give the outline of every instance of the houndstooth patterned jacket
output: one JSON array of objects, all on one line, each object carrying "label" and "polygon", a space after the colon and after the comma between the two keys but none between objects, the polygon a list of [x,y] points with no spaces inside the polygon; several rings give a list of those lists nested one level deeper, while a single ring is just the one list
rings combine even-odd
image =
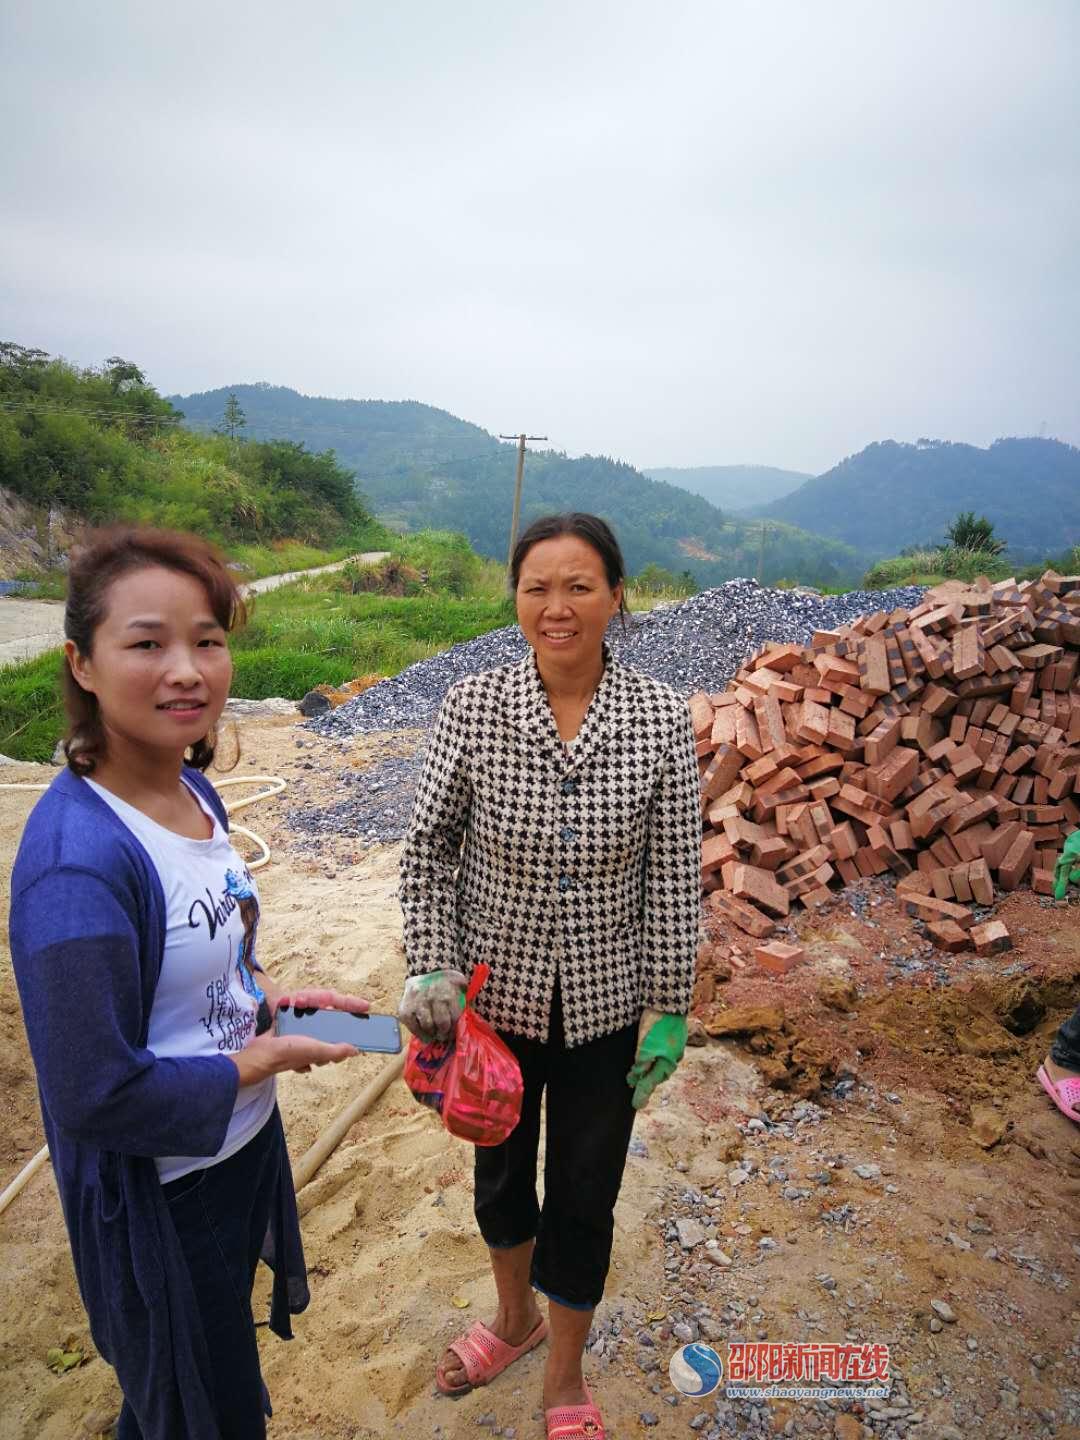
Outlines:
[{"label": "houndstooth patterned jacket", "polygon": [[446,695],[425,760],[401,860],[400,894],[409,974],[488,963],[492,974],[478,998],[477,1011],[501,1030],[546,1042],[556,974],[559,978],[567,1045],[577,1045],[637,1022],[644,1007],[682,1014],[689,1009],[699,922],[701,822],[693,731],[686,703],[668,687],[616,662],[605,649],[606,670],[568,758],[533,658],[461,680]]}]

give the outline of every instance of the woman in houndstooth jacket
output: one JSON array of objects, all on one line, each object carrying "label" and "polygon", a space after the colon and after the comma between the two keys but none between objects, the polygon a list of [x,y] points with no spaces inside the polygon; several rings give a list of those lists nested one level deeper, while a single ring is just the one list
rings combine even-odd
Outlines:
[{"label": "woman in houndstooth jacket", "polygon": [[[519,621],[532,650],[526,661],[462,679],[444,700],[422,773],[401,864],[401,893],[409,974],[401,1010],[402,1020],[424,1039],[447,1034],[457,1020],[466,976],[480,960],[492,968],[476,1007],[498,1030],[520,1061],[525,1088],[521,1122],[503,1145],[476,1151],[475,1209],[490,1256],[500,1303],[491,1326],[477,1324],[446,1351],[436,1374],[440,1390],[455,1394],[488,1381],[547,1334],[533,1289],[548,1297],[552,1341],[543,1380],[549,1435],[603,1437],[602,1421],[583,1381],[582,1356],[594,1309],[602,1295],[610,1258],[614,1215],[635,1111],[683,1055],[698,929],[700,817],[693,733],[685,701],[667,687],[616,662],[604,642],[608,623],[624,609],[622,556],[610,527],[593,515],[571,514],[538,519],[520,538],[510,568]],[[547,1089],[545,1203],[536,1203],[536,1172],[542,1094]]]}]

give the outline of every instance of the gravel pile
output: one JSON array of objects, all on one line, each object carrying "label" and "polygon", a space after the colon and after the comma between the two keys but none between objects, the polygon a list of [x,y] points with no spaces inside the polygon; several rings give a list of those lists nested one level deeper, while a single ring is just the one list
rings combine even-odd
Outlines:
[{"label": "gravel pile", "polygon": [[[867,612],[915,606],[924,592],[918,587],[827,596],[764,588],[754,581],[738,579],[692,597],[676,605],[633,616],[624,632],[617,622],[611,626],[610,641],[619,659],[688,695],[699,689],[722,690],[746,657],[765,642],[806,643],[815,629],[834,629]],[[483,672],[524,658],[528,649],[517,625],[487,633],[419,663],[369,689],[355,699],[309,723],[314,732],[340,738],[373,731],[429,727],[449,686],[465,675]]]},{"label": "gravel pile", "polygon": [[[623,662],[649,674],[687,695],[699,689],[721,690],[748,655],[767,641],[807,642],[815,629],[834,629],[869,611],[912,607],[924,593],[919,587],[828,596],[764,588],[751,580],[733,580],[674,605],[631,617],[625,630],[616,622],[609,633],[613,650]],[[372,732],[430,728],[447,689],[464,675],[478,673],[525,658],[528,648],[517,625],[490,632],[412,666],[325,715],[312,718],[307,729],[337,741]],[[405,834],[423,756],[423,738],[412,756],[396,753],[360,772],[343,772],[342,798],[333,806],[292,810],[288,819],[295,830],[308,836],[349,838],[368,844],[393,842]]]}]

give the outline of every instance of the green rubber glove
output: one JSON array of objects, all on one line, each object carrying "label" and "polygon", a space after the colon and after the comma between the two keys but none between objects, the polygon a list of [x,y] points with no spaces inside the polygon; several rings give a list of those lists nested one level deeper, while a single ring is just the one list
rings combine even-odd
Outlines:
[{"label": "green rubber glove", "polygon": [[685,1016],[645,1009],[640,1023],[638,1045],[635,1061],[626,1078],[634,1092],[632,1104],[635,1109],[644,1108],[656,1086],[670,1078],[683,1056],[687,1042],[688,1024]]},{"label": "green rubber glove", "polygon": [[1080,884],[1080,868],[1073,869],[1074,862],[1080,861],[1080,831],[1075,831],[1067,837],[1055,867],[1055,899],[1066,899],[1069,884]]}]

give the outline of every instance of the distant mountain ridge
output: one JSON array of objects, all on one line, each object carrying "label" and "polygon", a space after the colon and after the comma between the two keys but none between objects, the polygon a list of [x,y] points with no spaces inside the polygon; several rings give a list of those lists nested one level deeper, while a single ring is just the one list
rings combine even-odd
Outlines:
[{"label": "distant mountain ridge", "polygon": [[804,527],[846,543],[870,559],[895,555],[906,547],[939,541],[958,512],[970,510],[988,517],[1007,544],[1010,557],[1020,563],[1033,563],[1080,542],[1080,449],[1050,438],[1001,438],[985,449],[960,442],[921,440],[913,444],[889,440],[872,444],[788,495],[761,508],[758,513]]},{"label": "distant mountain ridge", "polygon": [[[512,511],[516,448],[470,423],[416,401],[344,400],[305,396],[289,388],[262,383],[237,385],[170,399],[198,429],[220,425],[228,395],[234,392],[247,420],[242,433],[256,439],[287,438],[318,452],[332,447],[339,461],[356,471],[357,486],[385,522],[409,529],[436,528],[462,531],[478,551],[501,559],[505,557]],[[552,510],[580,509],[599,513],[615,525],[631,575],[652,563],[676,573],[689,569],[700,585],[711,585],[736,575],[755,575],[759,564],[761,527],[730,520],[714,505],[685,489],[649,478],[632,466],[603,456],[569,457],[558,452],[528,452],[521,524]],[[765,549],[765,579],[786,577],[842,585],[859,574],[856,556],[843,545],[778,524],[770,528]]]},{"label": "distant mountain ridge", "polygon": [[761,465],[727,465],[723,466],[675,467],[650,467],[642,471],[649,477],[689,490],[725,510],[743,511],[767,504],[788,494],[813,477],[810,472],[799,472]]}]

